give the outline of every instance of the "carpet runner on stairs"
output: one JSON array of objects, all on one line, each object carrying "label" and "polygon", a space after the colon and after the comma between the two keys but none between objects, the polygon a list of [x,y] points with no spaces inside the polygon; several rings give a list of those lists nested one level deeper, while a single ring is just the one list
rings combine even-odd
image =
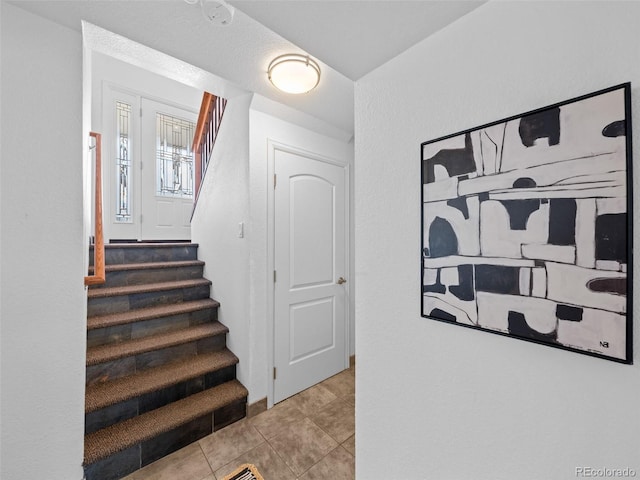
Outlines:
[{"label": "carpet runner on stairs", "polygon": [[197,244],[136,243],[106,245],[107,280],[104,285],[90,288],[88,294],[86,395],[85,402],[85,472],[87,480],[113,480],[118,479],[245,416],[248,391],[236,380],[237,357],[226,348],[227,327],[217,321],[218,302],[209,298],[211,282],[202,277],[204,263],[197,260]]}]

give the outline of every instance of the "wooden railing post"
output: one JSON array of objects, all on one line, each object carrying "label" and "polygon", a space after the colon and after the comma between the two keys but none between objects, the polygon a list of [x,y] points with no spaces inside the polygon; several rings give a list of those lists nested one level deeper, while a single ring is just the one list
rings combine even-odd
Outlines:
[{"label": "wooden railing post", "polygon": [[103,221],[102,194],[102,178],[101,155],[101,134],[90,131],[90,136],[94,137],[96,141],[95,150],[96,150],[95,175],[95,224],[94,257],[94,275],[84,276],[84,285],[90,285],[101,284],[105,282],[105,257],[104,244]]}]

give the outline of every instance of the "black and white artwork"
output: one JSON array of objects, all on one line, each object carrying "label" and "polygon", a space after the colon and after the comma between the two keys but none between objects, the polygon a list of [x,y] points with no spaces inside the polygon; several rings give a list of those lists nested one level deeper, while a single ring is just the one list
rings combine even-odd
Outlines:
[{"label": "black and white artwork", "polygon": [[422,178],[422,316],[626,363],[632,363],[631,276],[631,144],[630,87],[629,83],[421,144]]}]

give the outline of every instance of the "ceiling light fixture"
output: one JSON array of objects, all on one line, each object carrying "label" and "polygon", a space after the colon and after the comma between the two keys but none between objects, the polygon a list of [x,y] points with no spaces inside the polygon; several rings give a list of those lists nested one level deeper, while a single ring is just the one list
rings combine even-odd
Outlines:
[{"label": "ceiling light fixture", "polygon": [[307,93],[315,88],[319,84],[321,71],[318,63],[307,55],[297,54],[285,54],[277,57],[270,62],[268,69],[268,77],[270,81],[275,87],[284,92],[292,94],[298,94]]}]

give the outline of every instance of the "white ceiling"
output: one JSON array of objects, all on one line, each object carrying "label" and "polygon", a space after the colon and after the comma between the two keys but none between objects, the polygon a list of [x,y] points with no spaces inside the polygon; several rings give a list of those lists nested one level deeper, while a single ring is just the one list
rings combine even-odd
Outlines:
[{"label": "white ceiling", "polygon": [[481,5],[485,1],[385,0],[229,0],[228,2],[259,22],[314,56],[352,80],[360,78],[410,47]]},{"label": "white ceiling", "polygon": [[[83,20],[174,57],[220,77],[249,92],[255,92],[320,119],[348,133],[353,133],[353,82],[413,45],[484,3],[480,1],[384,0],[229,0],[236,10],[232,24],[226,27],[214,27],[203,17],[199,5],[191,5],[181,0],[15,0],[10,3],[73,29],[80,31]],[[267,80],[266,71],[271,58],[284,53],[307,53],[319,60],[322,70],[322,78],[319,87],[309,94],[294,96],[278,92]]]}]

